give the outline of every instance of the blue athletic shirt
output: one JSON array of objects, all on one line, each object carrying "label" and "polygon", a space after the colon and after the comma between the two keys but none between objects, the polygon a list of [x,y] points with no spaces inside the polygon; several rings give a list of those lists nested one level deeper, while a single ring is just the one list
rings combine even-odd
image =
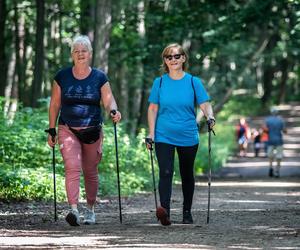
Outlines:
[{"label": "blue athletic shirt", "polygon": [[210,100],[210,99],[200,79],[193,76],[194,92],[191,80],[192,76],[188,73],[185,73],[183,78],[177,80],[171,79],[167,73],[162,76],[162,82],[160,88],[160,81],[161,77],[159,77],[154,80],[151,92],[148,101],[155,104],[159,105],[155,128],[154,142],[161,142],[171,144],[177,146],[192,146],[199,143],[198,130],[194,110],[195,94],[197,105],[204,103]]},{"label": "blue athletic shirt", "polygon": [[107,76],[101,71],[95,68],[93,68],[88,76],[84,79],[79,80],[75,78],[72,72],[72,67],[68,67],[59,71],[53,79],[57,82],[61,89],[61,107],[59,119],[59,124],[66,124],[71,127],[80,127],[95,126],[101,124],[103,120],[101,113],[100,101],[101,99],[101,93],[100,89],[108,80]]}]

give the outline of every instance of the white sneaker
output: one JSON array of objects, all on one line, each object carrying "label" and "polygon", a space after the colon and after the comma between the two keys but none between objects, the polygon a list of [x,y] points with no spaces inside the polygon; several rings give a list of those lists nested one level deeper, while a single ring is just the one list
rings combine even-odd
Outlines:
[{"label": "white sneaker", "polygon": [[66,219],[66,221],[70,224],[68,225],[75,226],[79,226],[80,224],[80,217],[79,213],[77,209],[71,209],[71,210],[67,215],[65,219]]},{"label": "white sneaker", "polygon": [[84,215],[84,219],[83,223],[88,225],[95,224],[95,215],[94,211],[90,210],[91,209],[86,209],[86,211]]}]

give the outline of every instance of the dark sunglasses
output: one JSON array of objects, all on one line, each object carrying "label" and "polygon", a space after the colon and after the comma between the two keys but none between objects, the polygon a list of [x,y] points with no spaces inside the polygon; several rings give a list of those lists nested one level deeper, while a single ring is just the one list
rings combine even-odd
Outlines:
[{"label": "dark sunglasses", "polygon": [[167,55],[164,57],[170,61],[174,58],[175,59],[177,60],[181,58],[180,57],[183,55],[181,54],[177,54],[173,55]]}]

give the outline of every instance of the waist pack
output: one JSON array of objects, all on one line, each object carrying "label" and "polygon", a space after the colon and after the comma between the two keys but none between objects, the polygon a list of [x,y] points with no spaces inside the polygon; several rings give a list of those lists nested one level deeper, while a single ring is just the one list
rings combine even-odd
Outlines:
[{"label": "waist pack", "polygon": [[100,125],[96,126],[90,127],[84,129],[76,130],[70,127],[69,128],[73,133],[82,143],[87,144],[92,144],[96,142],[100,137],[101,127]]}]

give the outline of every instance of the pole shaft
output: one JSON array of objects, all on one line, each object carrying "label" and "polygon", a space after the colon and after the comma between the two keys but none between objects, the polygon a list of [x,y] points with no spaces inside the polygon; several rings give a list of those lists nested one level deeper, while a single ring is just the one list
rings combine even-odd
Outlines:
[{"label": "pole shaft", "polygon": [[121,197],[120,182],[119,167],[118,150],[117,134],[116,123],[114,123],[114,127],[115,141],[116,160],[117,170],[117,174],[118,190],[119,207],[119,214],[120,222],[122,225],[122,214],[121,201]]},{"label": "pole shaft", "polygon": [[52,150],[52,155],[53,171],[53,181],[54,197],[54,220],[57,221],[57,210],[56,195],[56,178],[55,163],[55,147],[53,147]]},{"label": "pole shaft", "polygon": [[208,202],[207,219],[207,224],[209,224],[210,214],[210,193],[211,189],[210,191],[211,185],[211,130],[212,129],[208,128],[209,133],[208,136],[208,165],[209,169],[208,178]]},{"label": "pole shaft", "polygon": [[153,184],[154,190],[155,206],[157,210],[157,201],[156,190],[156,186],[155,177],[154,170],[153,159],[153,155],[152,150],[154,149],[150,149],[150,151],[151,164],[152,172]]}]

